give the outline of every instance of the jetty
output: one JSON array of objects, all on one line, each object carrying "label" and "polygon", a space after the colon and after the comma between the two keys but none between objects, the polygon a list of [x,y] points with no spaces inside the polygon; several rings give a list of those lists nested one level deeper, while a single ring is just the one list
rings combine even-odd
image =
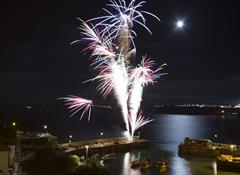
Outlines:
[{"label": "jetty", "polygon": [[149,141],[145,139],[142,139],[137,136],[135,136],[132,141],[129,141],[128,138],[124,137],[118,137],[101,139],[93,140],[79,141],[75,142],[58,144],[58,147],[59,153],[64,154],[70,154],[85,155],[86,153],[91,154],[95,154],[110,153],[114,152],[125,151],[142,148],[145,148],[149,146]]},{"label": "jetty", "polygon": [[211,158],[216,158],[221,155],[223,154],[227,155],[231,155],[235,157],[240,157],[240,147],[236,145],[232,144],[216,143],[213,142],[209,139],[193,139],[186,137],[183,143],[182,143],[178,146],[178,150],[179,156],[183,157],[186,156],[193,156]]}]

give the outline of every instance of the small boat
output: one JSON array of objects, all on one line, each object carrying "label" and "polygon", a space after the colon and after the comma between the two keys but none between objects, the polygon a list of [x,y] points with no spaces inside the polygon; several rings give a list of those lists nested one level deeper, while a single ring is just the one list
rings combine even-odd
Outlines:
[{"label": "small boat", "polygon": [[142,170],[143,169],[147,169],[151,167],[152,167],[152,163],[150,162],[145,162],[145,163],[141,165]]},{"label": "small boat", "polygon": [[91,159],[96,160],[97,160],[101,157],[100,156],[99,154],[94,154],[91,158]]},{"label": "small boat", "polygon": [[112,154],[107,154],[102,157],[102,160],[107,161],[108,160],[112,160],[116,159],[116,154],[114,153],[110,153]]},{"label": "small boat", "polygon": [[163,172],[167,170],[168,166],[168,165],[167,161],[163,160],[162,161],[158,161],[156,167],[158,167],[161,173],[162,172]]},{"label": "small boat", "polygon": [[141,164],[141,159],[136,159],[132,161],[131,164],[131,168],[139,168]]},{"label": "small boat", "polygon": [[141,165],[141,169],[147,169],[153,166],[152,165],[151,159],[145,158],[147,159],[142,159],[141,162],[140,167]]},{"label": "small boat", "polygon": [[234,157],[230,155],[223,155],[223,154],[217,157],[217,168],[221,170],[236,172],[240,172],[240,157]]},{"label": "small boat", "polygon": [[142,169],[147,169],[151,167],[152,166],[151,161],[150,159],[136,159],[132,161],[131,164],[131,168],[139,168],[140,167]]}]

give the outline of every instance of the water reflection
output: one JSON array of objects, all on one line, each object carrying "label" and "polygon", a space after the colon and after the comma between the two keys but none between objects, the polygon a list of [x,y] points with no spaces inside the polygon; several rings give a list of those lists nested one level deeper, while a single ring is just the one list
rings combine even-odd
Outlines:
[{"label": "water reflection", "polygon": [[214,175],[217,175],[217,164],[215,160],[212,164],[213,168]]},{"label": "water reflection", "polygon": [[131,154],[129,152],[125,153],[125,154],[123,158],[123,162],[122,175],[141,175],[141,173],[139,169],[132,169],[131,166],[131,161],[135,159],[135,155]]},{"label": "water reflection", "polygon": [[[233,118],[225,117],[224,119],[218,116],[202,116],[180,115],[159,115],[155,117],[155,121],[145,127],[141,131],[141,135],[151,141],[152,145],[149,149],[117,154],[118,159],[110,163],[108,167],[110,168],[114,175],[185,175],[237,175],[237,173],[226,172],[217,170],[217,165],[216,161],[212,159],[192,158],[180,158],[178,155],[178,144],[182,142],[186,136],[197,138],[209,138],[215,141],[240,144],[240,140],[236,132],[240,125],[240,118]],[[137,169],[131,169],[131,160],[142,158],[149,156],[153,163],[152,167],[144,171]],[[169,163],[169,169],[166,173],[159,172],[159,169],[155,167],[157,161],[161,160],[163,159],[167,159]],[[213,137],[216,133],[219,137]]]},{"label": "water reflection", "polygon": [[181,175],[179,174],[184,175],[191,175],[191,166],[186,160],[179,157],[172,157],[171,162],[171,170],[170,174],[176,174],[176,175],[178,174]]}]

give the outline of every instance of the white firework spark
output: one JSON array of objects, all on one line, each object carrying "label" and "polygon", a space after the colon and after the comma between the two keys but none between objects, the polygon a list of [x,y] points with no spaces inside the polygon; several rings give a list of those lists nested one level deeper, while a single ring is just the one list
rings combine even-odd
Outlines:
[{"label": "white firework spark", "polygon": [[142,115],[142,111],[140,111],[138,116],[136,118],[134,122],[133,120],[133,118],[130,116],[129,117],[129,122],[131,123],[135,122],[134,123],[134,128],[131,128],[135,131],[141,127],[153,121],[153,119],[146,118]]},{"label": "white firework spark", "polygon": [[100,82],[98,89],[100,90],[104,97],[111,93],[113,90],[115,95],[122,110],[122,113],[126,127],[127,131],[129,131],[128,114],[128,108],[127,104],[128,96],[128,85],[129,81],[128,76],[128,71],[123,59],[119,55],[119,59],[103,66],[101,66],[102,70],[97,77],[93,79],[98,79]]},{"label": "white firework spark", "polygon": [[131,117],[131,122],[129,122],[131,127],[131,135],[134,136],[134,132],[135,132],[138,121],[137,115],[141,104],[142,99],[143,87],[150,84],[154,84],[155,80],[160,77],[161,74],[158,72],[163,68],[164,64],[155,70],[153,70],[154,62],[145,56],[142,60],[140,65],[136,68],[132,70],[130,78],[131,83],[131,87],[129,95],[129,103],[128,101],[129,109],[129,114]]},{"label": "white firework spark", "polygon": [[[130,35],[131,34],[137,35],[136,34],[133,30],[130,29],[133,27],[134,23],[138,24],[145,28],[149,33],[151,33],[150,29],[146,26],[146,19],[145,19],[143,14],[146,14],[152,16],[158,20],[160,21],[160,19],[155,15],[149,12],[140,9],[146,1],[140,1],[140,2],[136,4],[135,2],[137,1],[133,0],[129,2],[131,3],[127,4],[125,0],[117,0],[119,1],[112,0],[108,0],[111,2],[105,6],[110,7],[108,8],[103,8],[103,9],[107,14],[104,16],[102,16],[90,19],[88,22],[93,21],[97,21],[97,25],[96,23],[95,27],[101,26],[104,26],[103,34],[109,32],[111,36],[117,36],[118,31],[122,28],[129,30]],[[132,38],[132,35],[128,36]]]},{"label": "white firework spark", "polygon": [[[94,58],[94,62],[91,64],[93,65],[97,68],[99,66],[100,66],[106,61],[114,59],[116,55],[115,54],[113,51],[113,48],[114,44],[107,38],[108,36],[101,35],[98,31],[98,30],[94,28],[89,26],[87,23],[78,18],[81,22],[82,21],[82,25],[80,28],[82,32],[83,36],[82,40],[86,41],[88,42],[88,46],[82,51],[85,51],[90,50],[92,53],[92,57]],[[80,40],[75,41],[76,42]]]},{"label": "white firework spark", "polygon": [[83,115],[88,112],[88,121],[90,120],[91,112],[91,108],[93,104],[92,100],[88,100],[81,97],[75,96],[71,96],[67,97],[58,98],[61,99],[65,100],[66,103],[65,104],[72,113],[71,116],[75,115],[75,114],[81,110],[83,110],[82,115],[81,113],[80,119],[82,119]]}]

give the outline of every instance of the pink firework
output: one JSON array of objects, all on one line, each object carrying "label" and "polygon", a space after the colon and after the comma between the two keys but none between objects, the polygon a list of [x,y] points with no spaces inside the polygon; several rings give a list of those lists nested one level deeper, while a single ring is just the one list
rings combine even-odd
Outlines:
[{"label": "pink firework", "polygon": [[82,40],[84,40],[88,42],[88,46],[82,51],[85,51],[90,50],[94,59],[93,65],[97,67],[100,65],[102,65],[102,61],[104,63],[105,61],[114,59],[116,55],[115,54],[113,51],[113,47],[114,45],[111,40],[107,37],[109,36],[105,36],[98,31],[97,29],[93,28],[92,28],[85,22],[80,19],[82,21],[82,25],[80,29],[82,30],[83,37]]},{"label": "pink firework", "polygon": [[160,76],[166,74],[164,73],[160,73],[160,69],[161,71],[165,65],[166,67],[166,64],[161,65],[161,66],[154,70],[153,68],[155,64],[155,62],[149,58],[148,58],[145,56],[144,56],[139,67],[136,68],[132,70],[131,75],[131,80],[135,79],[139,79],[140,82],[141,80],[142,85],[145,86],[150,84],[154,84],[156,79],[160,78]]},{"label": "pink firework", "polygon": [[92,100],[85,99],[77,96],[70,96],[68,97],[59,98],[62,99],[66,101],[65,105],[68,106],[68,110],[69,108],[70,112],[72,112],[71,116],[75,115],[75,114],[81,110],[83,110],[82,115],[81,113],[80,119],[82,119],[83,115],[88,112],[88,121],[90,120],[91,112],[91,108],[93,104]]},{"label": "pink firework", "polygon": [[133,119],[130,115],[129,118],[129,122],[131,126],[131,129],[133,133],[138,129],[147,124],[153,121],[153,119],[146,118],[142,115],[142,111],[140,111],[136,119],[137,120]]},{"label": "pink firework", "polygon": [[109,63],[110,64],[106,64],[100,67],[101,69],[99,75],[97,76],[93,79],[91,80],[93,80],[97,79],[100,83],[97,88],[98,88],[98,89],[101,93],[102,95],[103,93],[103,97],[105,97],[111,93],[113,88],[113,81],[112,83],[113,77],[113,64]]}]

